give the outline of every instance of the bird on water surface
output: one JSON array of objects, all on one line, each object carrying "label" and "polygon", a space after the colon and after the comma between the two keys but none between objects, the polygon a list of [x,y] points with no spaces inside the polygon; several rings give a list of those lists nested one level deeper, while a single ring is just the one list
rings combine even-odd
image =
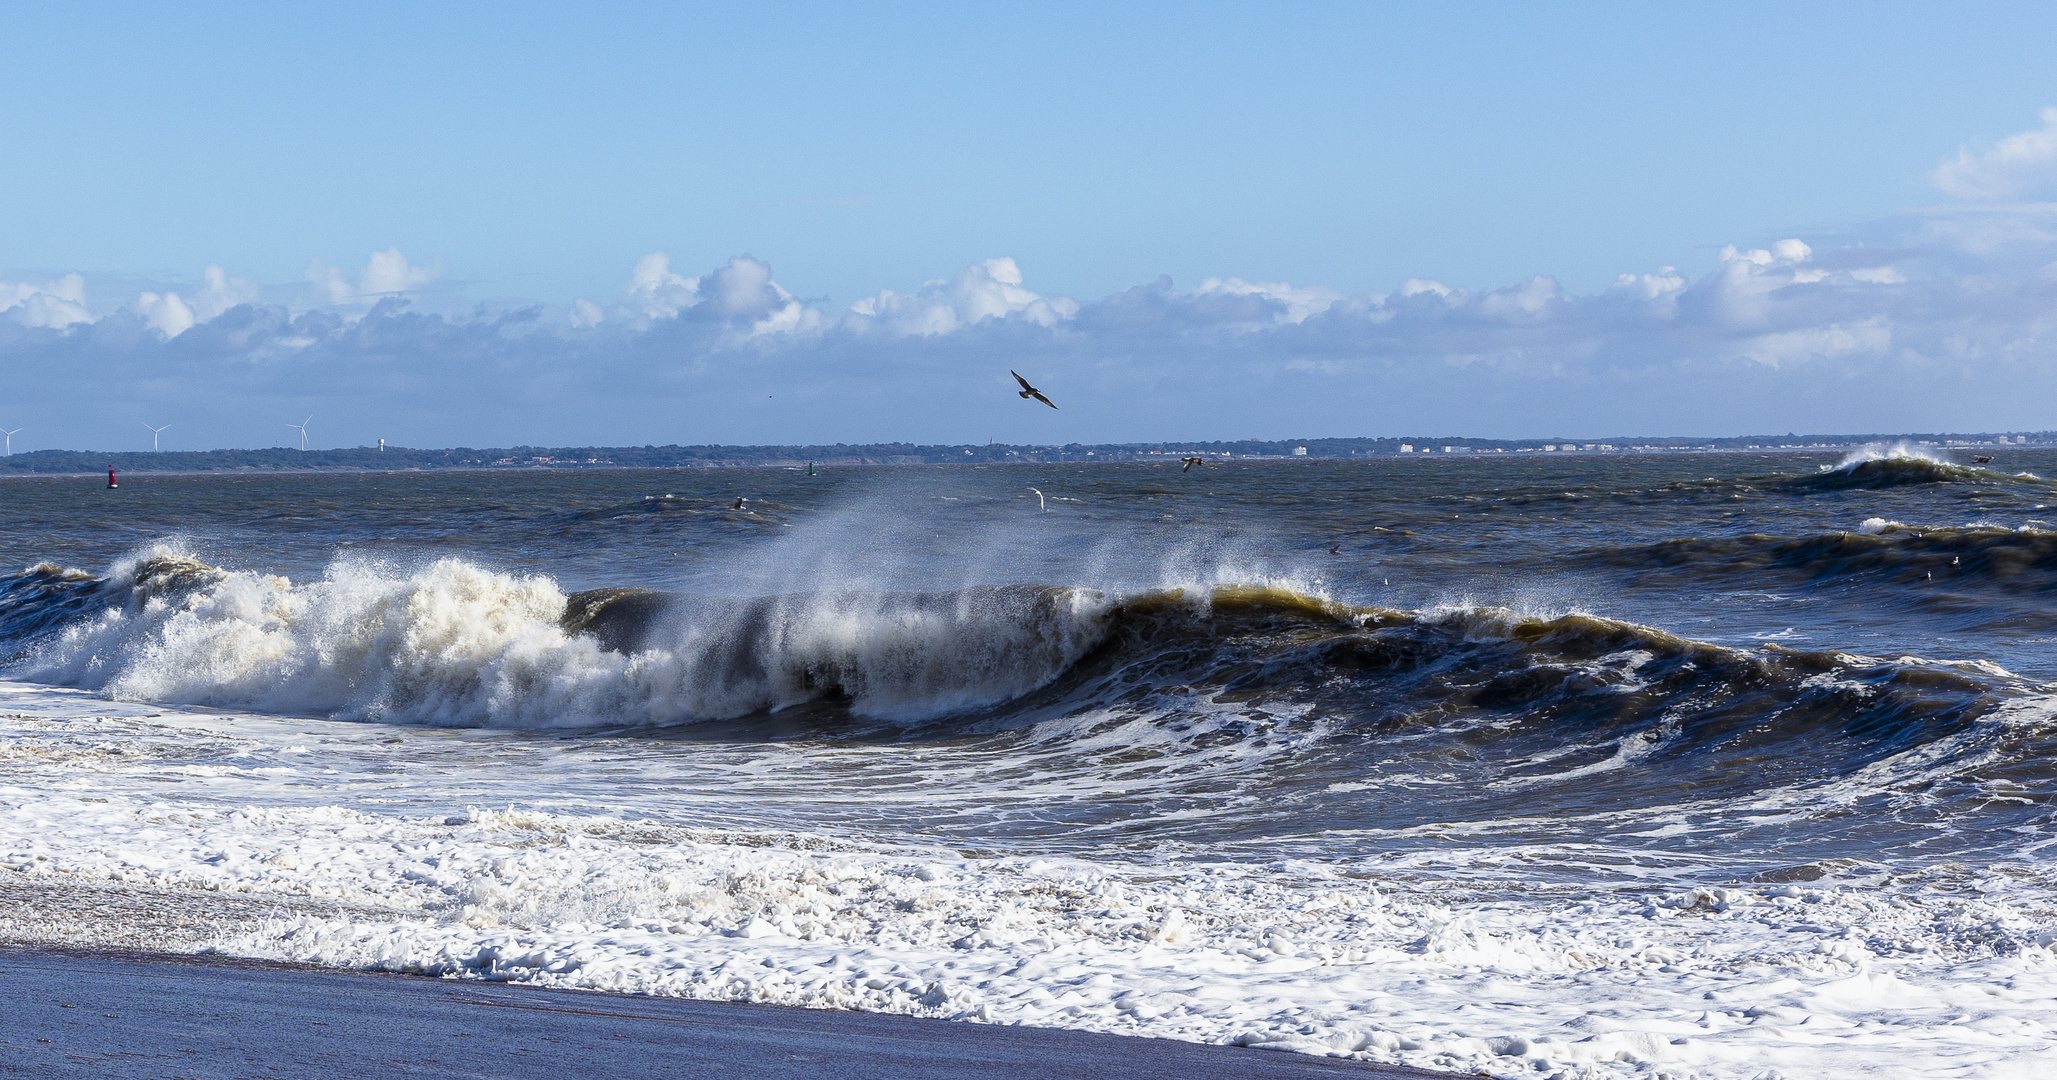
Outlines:
[{"label": "bird on water surface", "polygon": [[1015,378],[1022,388],[1018,396],[1024,399],[1032,398],[1045,404],[1054,409],[1058,408],[1039,390],[1030,384],[1029,381],[1010,369],[1010,374]]}]

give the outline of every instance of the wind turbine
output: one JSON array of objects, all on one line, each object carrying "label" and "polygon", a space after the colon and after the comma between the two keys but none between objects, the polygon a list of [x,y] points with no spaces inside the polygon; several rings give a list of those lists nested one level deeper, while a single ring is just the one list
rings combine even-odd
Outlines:
[{"label": "wind turbine", "polygon": [[4,434],[5,440],[6,456],[11,456],[11,435],[17,433],[24,429],[18,429],[8,430],[0,429],[0,434]]},{"label": "wind turbine", "polygon": [[307,434],[306,429],[312,418],[311,413],[308,418],[300,424],[288,424],[289,427],[298,429],[301,433],[301,444],[300,449],[304,452],[306,448],[306,440]]},{"label": "wind turbine", "polygon": [[158,452],[159,448],[159,435],[171,425],[166,425],[159,427],[153,427],[144,422],[143,426],[152,431],[153,435],[153,452]]}]

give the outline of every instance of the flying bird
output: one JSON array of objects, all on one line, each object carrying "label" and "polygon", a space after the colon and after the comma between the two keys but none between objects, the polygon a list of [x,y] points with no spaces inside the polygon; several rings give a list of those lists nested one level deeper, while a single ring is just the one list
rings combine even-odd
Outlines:
[{"label": "flying bird", "polygon": [[1188,472],[1192,467],[1205,463],[1202,457],[1183,457],[1184,466],[1181,473]]},{"label": "flying bird", "polygon": [[1010,369],[1010,372],[1023,389],[1018,393],[1021,398],[1026,399],[1032,398],[1041,402],[1054,409],[1058,408],[1039,390],[1033,386],[1024,378]]}]

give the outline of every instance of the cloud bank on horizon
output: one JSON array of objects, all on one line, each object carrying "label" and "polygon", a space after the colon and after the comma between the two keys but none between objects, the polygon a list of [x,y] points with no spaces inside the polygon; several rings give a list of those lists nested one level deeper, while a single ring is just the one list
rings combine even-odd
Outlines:
[{"label": "cloud bank on horizon", "polygon": [[[1953,200],[1824,237],[1724,248],[1709,267],[1628,272],[1600,293],[1570,294],[1545,274],[1482,292],[1411,278],[1387,292],[1347,294],[1317,286],[1214,277],[1183,289],[1165,277],[1090,302],[1037,292],[1011,257],[988,258],[904,292],[888,289],[841,307],[792,295],[764,262],[745,254],[691,277],[654,252],[630,267],[621,295],[555,304],[472,304],[445,288],[446,271],[388,248],[353,270],[312,263],[304,283],[266,287],[209,265],[199,285],[112,295],[76,272],[0,283],[0,354],[10,371],[7,425],[41,428],[29,445],[126,449],[135,420],[176,421],[210,446],[283,444],[282,416],[314,412],[317,444],[506,445],[883,441],[1044,443],[1326,435],[1455,434],[1516,436],[1813,431],[2050,429],[2057,374],[2057,109],[2042,111],[2042,126],[1940,163],[1931,180]],[[1007,369],[1021,369],[1060,399],[1061,413],[1016,409]]]}]

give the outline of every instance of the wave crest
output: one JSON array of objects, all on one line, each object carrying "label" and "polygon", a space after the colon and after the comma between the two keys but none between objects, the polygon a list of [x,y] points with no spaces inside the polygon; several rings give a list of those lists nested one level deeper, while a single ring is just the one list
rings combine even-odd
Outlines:
[{"label": "wave crest", "polygon": [[567,598],[548,577],[507,575],[448,558],[409,573],[339,562],[320,580],[300,585],[276,576],[220,570],[195,561],[156,557],[128,561],[101,578],[37,567],[6,586],[42,627],[63,623],[61,632],[31,649],[17,672],[29,678],[96,689],[120,698],[411,723],[517,727],[669,723],[732,718],[826,698],[842,699],[859,714],[913,720],[1005,701],[1051,680],[1099,642],[1105,599],[1086,589],[996,589],[924,594],[863,594],[700,601],[624,589]]},{"label": "wave crest", "polygon": [[1823,491],[1882,488],[1909,485],[2001,480],[2003,476],[1982,468],[1957,464],[1922,446],[1904,443],[1888,446],[1868,446],[1852,451],[1834,466],[1826,466],[1816,475],[1789,479],[1788,486],[1804,490]]},{"label": "wave crest", "polygon": [[[1553,782],[1627,766],[1693,774],[1692,785],[1747,788],[1774,774],[1832,772],[1961,730],[1995,705],[1992,675],[1955,666],[1777,649],[1736,650],[1590,614],[1539,615],[1486,605],[1409,611],[1353,606],[1276,585],[1234,584],[1114,596],[1081,587],[1014,585],[925,592],[832,592],[730,599],[612,588],[566,596],[549,578],[504,574],[448,558],[408,572],[343,562],[306,584],[179,559],[140,558],[101,578],[39,566],[0,586],[0,595],[50,599],[42,620],[68,619],[29,651],[14,673],[133,699],[406,723],[517,728],[668,725],[735,720],[808,705],[802,716],[839,731],[853,716],[943,734],[1058,725],[1067,738],[1098,739],[1142,719],[1174,759],[1209,760],[1225,740],[1258,748],[1284,716],[1312,718],[1301,768],[1357,770],[1390,739],[1418,740],[1430,763],[1497,759],[1492,784]],[[1642,783],[1633,769],[1616,783]]]},{"label": "wave crest", "polygon": [[1943,528],[1911,526],[1874,517],[1854,531],[1792,537],[1752,534],[1731,537],[1687,538],[1596,552],[1597,561],[1636,570],[1692,573],[1711,579],[1727,580],[1739,573],[1782,572],[1816,581],[1841,580],[1869,574],[1871,579],[1903,585],[1918,582],[2036,592],[2057,590],[2057,533],[2039,528],[2009,528],[1979,525]]}]

